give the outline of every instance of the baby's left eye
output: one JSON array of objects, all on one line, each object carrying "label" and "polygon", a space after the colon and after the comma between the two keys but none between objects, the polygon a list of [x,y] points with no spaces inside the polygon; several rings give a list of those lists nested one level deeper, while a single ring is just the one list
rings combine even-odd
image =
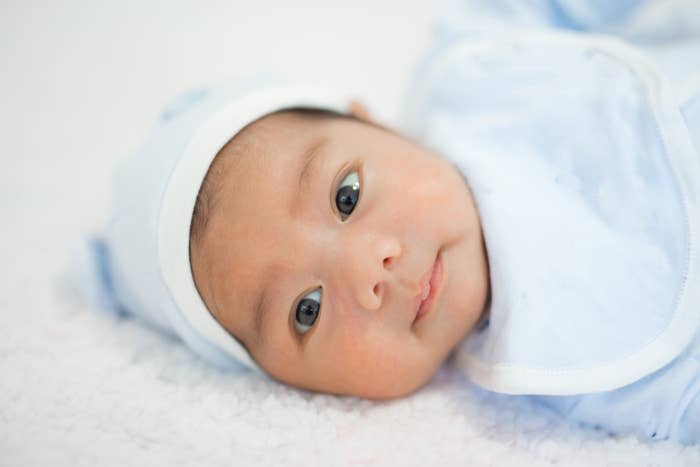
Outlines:
[{"label": "baby's left eye", "polygon": [[341,214],[342,220],[345,220],[353,211],[359,199],[360,193],[360,184],[358,175],[356,171],[353,171],[346,176],[339,185],[335,198],[336,206]]}]

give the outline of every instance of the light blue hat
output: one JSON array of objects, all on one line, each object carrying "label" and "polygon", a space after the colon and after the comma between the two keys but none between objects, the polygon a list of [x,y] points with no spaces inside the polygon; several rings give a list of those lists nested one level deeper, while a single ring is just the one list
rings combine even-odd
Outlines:
[{"label": "light blue hat", "polygon": [[75,257],[78,288],[96,305],[120,315],[132,314],[164,331],[178,336],[199,355],[220,367],[258,367],[243,347],[211,315],[196,289],[189,261],[189,236],[192,213],[201,184],[212,161],[221,148],[247,124],[267,114],[281,109],[301,106],[345,112],[349,101],[337,94],[315,86],[289,84],[277,78],[259,76],[215,88],[192,91],[173,101],[165,110],[146,144],[139,151],[115,165],[113,180],[113,213],[103,236],[86,236]]}]

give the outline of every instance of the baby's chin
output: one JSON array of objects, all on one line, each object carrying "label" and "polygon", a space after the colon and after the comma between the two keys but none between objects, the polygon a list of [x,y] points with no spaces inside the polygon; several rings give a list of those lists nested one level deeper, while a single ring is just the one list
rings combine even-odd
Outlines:
[{"label": "baby's chin", "polygon": [[409,384],[399,381],[392,382],[388,384],[366,384],[342,388],[336,386],[331,388],[325,388],[321,386],[306,387],[300,386],[298,388],[313,392],[341,396],[349,396],[378,401],[384,401],[396,399],[408,396],[417,391],[429,382],[431,378],[425,380],[418,383],[412,382]]},{"label": "baby's chin", "polygon": [[372,385],[372,387],[362,388],[355,393],[345,395],[353,396],[372,400],[383,401],[401,398],[412,394],[424,386],[432,379],[433,373],[429,377],[417,382],[412,382],[406,383],[402,381],[396,381],[389,384],[379,385]]},{"label": "baby's chin", "polygon": [[437,372],[440,366],[439,364],[434,367],[418,369],[417,365],[412,367],[409,371],[403,373],[394,371],[370,377],[360,376],[354,378],[348,377],[336,379],[323,378],[316,380],[302,382],[286,380],[271,376],[279,382],[312,392],[343,396],[352,396],[372,400],[383,401],[405,397],[417,391],[428,383]]}]

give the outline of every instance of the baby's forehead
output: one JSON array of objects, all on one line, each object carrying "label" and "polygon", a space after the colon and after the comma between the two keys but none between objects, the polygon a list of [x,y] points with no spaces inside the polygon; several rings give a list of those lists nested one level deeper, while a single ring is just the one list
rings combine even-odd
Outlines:
[{"label": "baby's forehead", "polygon": [[211,165],[210,171],[217,173],[219,177],[227,176],[236,178],[245,176],[258,168],[262,161],[276,165],[281,163],[281,156],[291,157],[293,154],[289,151],[282,151],[281,148],[289,148],[302,130],[301,123],[296,118],[278,114],[272,114],[255,121],[244,128],[230,140],[219,152]]},{"label": "baby's forehead", "polygon": [[[251,178],[259,179],[265,177],[270,170],[281,169],[295,164],[304,154],[305,147],[321,137],[320,120],[308,117],[295,111],[283,110],[265,116],[250,123],[231,139],[217,154],[203,183],[201,191],[207,195],[209,207],[208,213],[213,218],[221,214],[219,203],[234,190],[240,198],[239,186],[243,185],[248,192],[260,192],[260,187],[254,183],[249,183]],[[324,134],[323,138],[330,138],[329,134]]]},{"label": "baby's forehead", "polygon": [[316,145],[321,141],[331,143],[341,138],[340,134],[346,125],[367,125],[351,116],[320,109],[284,109],[262,117],[250,123],[231,139],[221,150],[212,164],[212,172],[228,172],[230,178],[244,177],[259,169],[262,164],[268,167],[279,167],[299,159],[303,159],[309,147]]},{"label": "baby's forehead", "polygon": [[266,150],[288,144],[293,139],[297,139],[302,132],[308,134],[308,130],[319,124],[293,112],[282,110],[262,117],[250,123],[238,132],[218,153],[212,164],[213,169],[218,165],[243,166],[239,168],[245,168],[245,162],[258,159],[266,154]]}]

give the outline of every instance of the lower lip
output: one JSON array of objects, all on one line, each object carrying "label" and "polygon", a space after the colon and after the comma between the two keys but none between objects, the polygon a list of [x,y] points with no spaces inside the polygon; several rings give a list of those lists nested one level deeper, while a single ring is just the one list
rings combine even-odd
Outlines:
[{"label": "lower lip", "polygon": [[428,297],[421,303],[414,320],[414,323],[418,321],[432,310],[435,299],[443,280],[443,267],[441,255],[439,253],[434,264],[433,271],[430,281],[430,286],[431,288]]}]

